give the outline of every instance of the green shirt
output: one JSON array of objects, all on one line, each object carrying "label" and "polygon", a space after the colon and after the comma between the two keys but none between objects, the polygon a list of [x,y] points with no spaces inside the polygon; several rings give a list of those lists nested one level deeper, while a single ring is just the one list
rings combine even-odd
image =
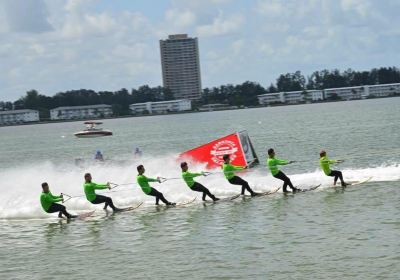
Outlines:
[{"label": "green shirt", "polygon": [[183,179],[190,188],[194,185],[195,182],[194,179],[196,177],[204,175],[201,173],[191,173],[187,171],[186,172],[182,172],[182,175]]},{"label": "green shirt", "polygon": [[268,158],[267,161],[268,168],[270,169],[272,175],[274,176],[279,173],[278,165],[285,165],[289,163],[289,161],[285,160],[283,160],[275,158]]},{"label": "green shirt", "polygon": [[138,175],[137,178],[137,182],[140,186],[142,190],[145,194],[149,194],[151,191],[151,185],[150,187],[149,182],[158,182],[158,179],[150,178],[149,178],[144,175]]},{"label": "green shirt", "polygon": [[42,192],[40,198],[41,205],[43,209],[43,210],[47,212],[50,207],[53,203],[62,201],[63,199],[62,200],[61,196],[54,196],[50,191],[46,193],[44,192]]},{"label": "green shirt", "polygon": [[226,178],[227,179],[229,180],[233,178],[235,175],[234,171],[244,170],[245,169],[244,167],[236,166],[235,166],[231,164],[225,164],[225,162],[222,166],[223,171]]},{"label": "green shirt", "polygon": [[337,162],[336,160],[329,160],[327,156],[325,156],[320,158],[320,165],[326,175],[330,175],[331,171],[330,166],[330,164],[338,163]]},{"label": "green shirt", "polygon": [[95,200],[96,196],[95,190],[98,189],[106,189],[109,187],[105,184],[98,184],[93,182],[87,183],[85,181],[84,186],[84,190],[87,200],[91,202],[94,200]]}]

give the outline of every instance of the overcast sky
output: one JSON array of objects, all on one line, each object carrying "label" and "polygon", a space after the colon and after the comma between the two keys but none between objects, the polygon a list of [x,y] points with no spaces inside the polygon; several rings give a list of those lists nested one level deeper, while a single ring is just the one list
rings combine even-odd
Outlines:
[{"label": "overcast sky", "polygon": [[350,68],[357,70],[368,70],[375,67],[400,65],[400,0],[394,0],[235,0],[54,0],[0,0],[0,101],[14,101],[24,95],[27,90],[34,89],[45,95],[53,95],[60,91],[84,88],[98,90],[117,90],[124,87],[128,89],[146,84],[153,86],[162,85],[159,46],[159,39],[167,38],[168,34],[185,33],[199,38],[200,58],[203,87],[217,86],[229,83],[237,84],[248,80],[258,82],[265,86],[275,81],[279,74],[300,70],[307,75],[316,70],[337,68],[343,70]]}]

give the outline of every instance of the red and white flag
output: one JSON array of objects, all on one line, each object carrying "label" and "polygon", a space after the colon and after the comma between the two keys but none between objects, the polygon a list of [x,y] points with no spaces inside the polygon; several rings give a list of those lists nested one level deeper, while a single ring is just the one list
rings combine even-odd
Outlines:
[{"label": "red and white flag", "polygon": [[257,157],[254,150],[246,130],[241,132],[237,132],[215,140],[185,152],[180,155],[179,158],[193,163],[207,163],[206,168],[211,169],[219,167],[223,164],[223,156],[229,153],[232,164],[238,166],[245,166],[251,163],[258,163]]}]

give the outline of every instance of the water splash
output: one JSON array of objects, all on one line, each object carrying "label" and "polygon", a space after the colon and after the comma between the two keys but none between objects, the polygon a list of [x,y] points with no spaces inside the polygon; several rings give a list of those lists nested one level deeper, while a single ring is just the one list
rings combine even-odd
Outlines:
[{"label": "water splash", "polygon": [[[133,205],[143,201],[145,207],[154,204],[154,197],[146,196],[136,184],[136,166],[145,162],[146,174],[149,178],[160,176],[170,178],[177,178],[181,176],[179,166],[175,159],[175,154],[154,159],[142,158],[140,162],[130,162],[107,164],[102,165],[96,164],[82,168],[72,165],[60,165],[46,162],[2,170],[0,174],[3,190],[0,194],[0,219],[29,219],[46,218],[56,216],[56,214],[49,215],[41,209],[39,198],[41,191],[41,183],[47,181],[53,194],[66,193],[76,197],[65,203],[67,209],[73,212],[95,209],[101,209],[102,205],[93,205],[85,199],[83,191],[83,175],[87,172],[92,173],[93,181],[99,183],[112,182],[123,184],[132,183],[132,185],[121,186],[111,191],[106,190],[97,192],[112,197],[116,206],[123,207]],[[342,170],[346,181],[359,181],[373,176],[372,181],[395,181],[400,180],[400,164],[383,164],[381,165],[367,168]],[[185,184],[183,180],[176,179],[167,181],[162,184],[155,183],[151,185],[161,191],[168,200],[176,202],[183,202],[195,197],[200,201],[201,193],[191,191]],[[255,191],[268,191],[282,185],[281,181],[273,178],[265,167],[262,166],[239,175],[247,180]],[[236,194],[240,192],[240,187],[231,185],[226,180],[220,170],[212,170],[216,173],[207,177],[198,177],[198,181],[206,186],[217,196],[222,197]],[[294,185],[305,188],[313,185],[322,184],[321,190],[332,185],[332,177],[325,176],[319,169],[312,172],[297,174],[288,174]],[[191,166],[190,171],[201,171],[205,166]]]}]

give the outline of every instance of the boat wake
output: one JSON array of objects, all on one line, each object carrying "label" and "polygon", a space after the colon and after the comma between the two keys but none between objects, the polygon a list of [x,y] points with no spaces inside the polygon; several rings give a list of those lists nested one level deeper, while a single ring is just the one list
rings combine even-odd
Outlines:
[{"label": "boat wake", "polygon": [[[109,165],[97,165],[81,168],[71,165],[57,165],[47,162],[29,166],[0,170],[0,176],[2,183],[2,192],[0,192],[0,220],[21,219],[43,219],[53,216],[43,212],[40,206],[39,199],[42,183],[47,181],[53,194],[65,193],[75,197],[64,204],[73,212],[87,210],[101,209],[101,206],[89,204],[83,194],[83,175],[87,172],[91,172],[94,182],[100,183],[111,182],[119,184],[124,184],[110,191],[106,190],[99,192],[111,196],[117,206],[124,207],[144,202],[144,206],[154,205],[154,198],[144,195],[136,183],[136,163]],[[186,201],[197,196],[197,201],[201,201],[201,194],[190,190],[180,178],[180,167],[174,160],[175,156],[167,156],[156,159],[142,159],[145,164],[147,177],[154,177],[160,176],[173,179],[167,181],[162,184],[154,183],[153,186],[163,193],[168,200],[176,202]],[[396,181],[400,180],[400,164],[392,164],[366,168],[343,169],[345,181],[360,181],[372,176],[371,183],[375,182]],[[198,181],[208,187],[212,193],[219,197],[226,197],[240,193],[240,187],[231,185],[225,179],[220,169],[214,169],[212,175],[205,177],[198,177]],[[255,191],[268,191],[282,185],[281,181],[272,177],[263,165],[239,175],[249,182]],[[307,173],[291,174],[287,172],[294,185],[304,187],[321,184],[321,190],[332,185],[332,177],[327,177],[319,170]],[[199,171],[203,169],[204,165],[191,166],[190,170]]]}]

